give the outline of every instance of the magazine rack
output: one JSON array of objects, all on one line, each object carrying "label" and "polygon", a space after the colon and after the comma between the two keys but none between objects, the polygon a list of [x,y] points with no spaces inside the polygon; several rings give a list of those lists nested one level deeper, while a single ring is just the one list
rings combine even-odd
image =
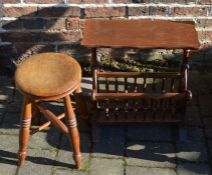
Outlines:
[{"label": "magazine rack", "polygon": [[[93,72],[93,93],[92,98],[95,104],[97,122],[103,124],[125,124],[152,123],[171,124],[179,126],[182,128],[184,127],[186,106],[188,100],[191,100],[192,96],[191,92],[187,89],[188,70],[189,66],[188,61],[191,49],[194,50],[198,49],[200,45],[194,23],[190,22],[178,22],[162,20],[121,20],[123,19],[109,20],[94,19],[86,21],[81,44],[86,47],[91,48],[92,51],[91,64]],[[129,72],[111,72],[99,70],[96,58],[96,54],[97,48],[137,48],[141,50],[152,49],[183,49],[183,58],[178,72],[155,72],[151,73]],[[93,123],[94,127],[96,125],[94,121]]]}]

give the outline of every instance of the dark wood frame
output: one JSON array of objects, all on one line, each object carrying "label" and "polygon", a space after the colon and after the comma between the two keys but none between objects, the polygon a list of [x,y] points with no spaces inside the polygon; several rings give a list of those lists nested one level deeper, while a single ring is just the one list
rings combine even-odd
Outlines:
[{"label": "dark wood frame", "polygon": [[[98,123],[105,124],[124,124],[151,123],[172,124],[180,127],[179,133],[182,141],[185,137],[185,117],[187,101],[191,100],[192,95],[187,86],[188,78],[188,71],[189,67],[188,60],[190,55],[191,49],[199,49],[199,43],[196,30],[193,23],[189,22],[178,22],[158,20],[155,21],[145,20],[87,20],[84,31],[84,37],[81,43],[83,46],[91,48],[91,67],[93,74],[93,91],[92,98],[95,105],[96,113],[95,117],[99,118],[97,122],[94,118],[92,122],[94,128]],[[152,48],[161,49],[183,49],[183,59],[178,72],[168,73],[151,73],[119,72],[102,72],[98,70],[97,53],[97,49],[102,47],[119,48],[131,48],[148,49]],[[128,104],[127,100],[132,100],[130,99],[136,100],[140,99],[156,101],[166,99],[172,100],[177,99],[181,101],[176,102],[176,108],[180,113],[180,118],[173,118],[168,121],[162,117],[160,120],[147,120],[142,119],[136,120],[133,118],[118,119],[114,117],[110,118],[109,113],[110,109],[109,102],[106,102],[106,106],[100,109],[98,102],[102,100],[109,101],[112,100],[124,100]],[[129,77],[142,77],[146,82],[146,78],[162,78],[163,83],[166,78],[178,79],[179,81],[177,92],[171,91],[167,93],[162,90],[160,93],[153,92],[135,92],[131,93],[125,92],[120,93],[118,92],[109,92],[107,87],[105,92],[100,92],[98,88],[98,77],[103,77],[107,78],[111,77],[115,78],[120,77],[128,78]],[[148,38],[135,29],[135,33],[143,37],[144,44],[133,43],[133,39],[131,39],[137,35],[128,32],[134,30],[127,26],[122,30],[124,34],[119,34],[117,31],[120,26],[124,27],[124,23],[143,27],[142,32],[146,32],[147,36],[152,34],[147,29],[158,28],[157,32],[158,32],[159,37],[161,33],[161,40],[156,34],[152,41],[149,41]],[[101,26],[105,35],[107,30],[113,32],[117,35],[116,40],[119,40],[119,35],[129,37],[126,42],[121,39],[113,44],[113,38],[111,36],[102,36]],[[173,25],[175,26],[178,34],[178,36],[173,36],[176,41],[169,35],[174,33],[172,29]],[[105,109],[105,116],[101,116],[101,110]],[[105,80],[106,86],[108,86],[108,82]],[[152,105],[150,109],[154,110]],[[164,29],[161,25],[165,25]]]}]

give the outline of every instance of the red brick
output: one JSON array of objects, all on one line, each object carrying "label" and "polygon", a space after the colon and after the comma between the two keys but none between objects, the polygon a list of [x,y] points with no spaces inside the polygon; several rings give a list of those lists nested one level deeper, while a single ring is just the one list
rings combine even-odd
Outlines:
[{"label": "red brick", "polygon": [[25,3],[38,3],[42,4],[55,3],[64,3],[64,0],[25,0]]},{"label": "red brick", "polygon": [[61,41],[78,42],[81,38],[81,31],[69,31],[65,32],[59,31],[61,32],[10,32],[0,33],[0,38],[1,36],[2,41],[7,42],[40,42],[44,41],[51,42]]},{"label": "red brick", "polygon": [[149,15],[149,7],[129,7],[128,10],[128,15],[131,16],[144,16]]},{"label": "red brick", "polygon": [[84,28],[85,22],[85,20],[84,19],[76,18],[68,18],[66,21],[66,29],[70,30],[71,29],[80,29]]},{"label": "red brick", "polygon": [[212,0],[201,0],[200,3],[205,4],[212,4]]},{"label": "red brick", "polygon": [[20,0],[2,0],[3,3],[13,3],[11,4],[16,3],[20,3]]},{"label": "red brick", "polygon": [[132,3],[134,1],[130,0],[113,0],[113,3]]},{"label": "red brick", "polygon": [[166,15],[168,11],[167,7],[159,7],[151,6],[149,9],[149,14],[152,15],[156,15],[165,16]]},{"label": "red brick", "polygon": [[23,28],[22,25],[22,21],[19,19],[10,21],[6,20],[1,20],[2,28],[5,29],[19,30]]},{"label": "red brick", "polygon": [[14,17],[29,16],[36,16],[37,8],[35,7],[23,7],[25,8],[21,7],[5,7],[1,10],[3,11],[3,16],[8,17]]},{"label": "red brick", "polygon": [[52,29],[65,29],[65,19],[63,18],[26,18],[28,19],[23,19],[21,20],[23,24],[23,27],[26,29],[49,29],[47,30]]},{"label": "red brick", "polygon": [[198,31],[198,34],[199,40],[203,41],[206,40],[208,41],[212,40],[212,31]]},{"label": "red brick", "polygon": [[73,3],[77,4],[82,3],[92,3],[99,4],[104,3],[108,3],[108,0],[68,0],[68,3]]},{"label": "red brick", "polygon": [[42,37],[41,37],[40,33],[34,32],[8,32],[4,33],[0,33],[0,38],[1,36],[2,41],[9,42],[38,42],[42,41]]},{"label": "red brick", "polygon": [[197,22],[197,26],[199,27],[208,28],[212,27],[212,19],[198,19]]},{"label": "red brick", "polygon": [[58,46],[58,52],[60,52],[70,55],[74,58],[78,60],[80,62],[85,64],[86,63],[88,64],[89,63],[90,53],[90,49],[83,47],[79,45],[73,44],[75,45],[67,44],[63,44]]},{"label": "red brick", "polygon": [[174,16],[206,16],[208,8],[206,7],[175,7],[171,9],[171,15]]},{"label": "red brick", "polygon": [[55,51],[55,46],[53,45],[48,45],[50,44],[46,45],[41,44],[29,43],[21,43],[17,42],[19,43],[15,43],[15,45],[18,55],[20,55],[20,56],[24,54],[33,54],[37,53],[46,52]]},{"label": "red brick", "polygon": [[[185,4],[188,0],[156,0],[157,3],[180,3],[180,4]],[[191,2],[195,0],[189,0],[189,2]],[[196,0],[195,1],[196,1]]]},{"label": "red brick", "polygon": [[79,41],[81,38],[81,31],[69,31],[65,32],[59,31],[61,32],[45,32],[41,34],[43,41],[51,42],[60,41],[64,41],[73,42],[71,43],[79,42]]},{"label": "red brick", "polygon": [[79,17],[81,15],[81,11],[79,7],[49,7],[47,8],[39,8],[38,13],[39,16],[42,17]]},{"label": "red brick", "polygon": [[205,42],[201,43],[200,49],[206,50],[204,49],[212,48],[212,42]]},{"label": "red brick", "polygon": [[85,13],[85,17],[89,18],[92,17],[96,18],[101,17],[120,17],[118,16],[122,17],[125,16],[125,7],[101,7],[97,8],[85,8],[84,13]]}]

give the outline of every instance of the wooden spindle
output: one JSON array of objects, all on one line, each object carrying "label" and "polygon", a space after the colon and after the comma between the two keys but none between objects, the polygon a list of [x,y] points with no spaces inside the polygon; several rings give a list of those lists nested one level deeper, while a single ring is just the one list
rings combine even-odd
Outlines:
[{"label": "wooden spindle", "polygon": [[138,86],[137,81],[137,77],[135,77],[134,80],[133,88],[135,93],[138,92]]},{"label": "wooden spindle", "polygon": [[105,102],[105,108],[104,106],[105,112],[105,116],[106,120],[109,120],[109,115],[110,109],[109,104],[109,100],[107,100],[109,99],[105,100],[104,104]]},{"label": "wooden spindle", "polygon": [[109,92],[109,82],[107,77],[105,80],[105,86],[106,90],[105,88],[106,92]]},{"label": "wooden spindle", "polygon": [[125,118],[126,120],[128,117],[129,110],[128,112],[129,108],[129,104],[128,100],[125,100],[124,105],[124,110],[125,116],[124,114]]},{"label": "wooden spindle", "polygon": [[152,88],[153,93],[156,89],[156,82],[155,84],[156,79],[154,78],[153,77]]},{"label": "wooden spindle", "polygon": [[175,79],[173,77],[171,80],[171,92],[174,92],[175,88]]},{"label": "wooden spindle", "polygon": [[115,78],[115,92],[118,92],[119,91],[118,86],[118,78]]},{"label": "wooden spindle", "polygon": [[128,86],[127,79],[128,78],[124,77],[124,92],[127,93],[128,93]]},{"label": "wooden spindle", "polygon": [[146,78],[144,76],[143,88],[143,92],[147,91],[146,90],[147,86]]},{"label": "wooden spindle", "polygon": [[119,109],[119,101],[117,100],[115,100],[115,110],[114,113],[116,122],[119,118],[119,113],[118,115]]},{"label": "wooden spindle", "polygon": [[165,93],[166,92],[165,88],[165,84],[166,78],[162,78],[161,91],[161,92]]}]

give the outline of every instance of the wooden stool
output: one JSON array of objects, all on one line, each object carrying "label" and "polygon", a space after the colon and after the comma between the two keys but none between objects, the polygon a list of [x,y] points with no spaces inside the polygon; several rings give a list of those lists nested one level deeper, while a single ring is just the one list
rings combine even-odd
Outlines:
[{"label": "wooden stool", "polygon": [[[48,126],[52,123],[58,128],[66,134],[69,138],[72,144],[73,150],[73,157],[76,163],[77,170],[79,169],[81,160],[80,146],[80,142],[76,119],[74,111],[71,103],[70,94],[75,93],[76,102],[78,102],[81,111],[85,116],[85,107],[82,100],[78,94],[81,92],[80,84],[81,78],[81,70],[80,66],[77,61],[64,54],[58,53],[41,53],[33,56],[26,60],[21,63],[16,72],[15,77],[16,86],[20,92],[24,95],[24,100],[22,113],[21,124],[19,139],[19,165],[23,165],[25,160],[29,136],[42,129]],[[64,101],[65,113],[58,116],[55,116],[49,109],[40,106],[41,102],[57,100],[62,98]],[[40,113],[42,113],[49,121],[30,133],[30,128],[32,115],[32,111],[35,119],[38,123]],[[66,125],[59,119],[66,118]]]}]

